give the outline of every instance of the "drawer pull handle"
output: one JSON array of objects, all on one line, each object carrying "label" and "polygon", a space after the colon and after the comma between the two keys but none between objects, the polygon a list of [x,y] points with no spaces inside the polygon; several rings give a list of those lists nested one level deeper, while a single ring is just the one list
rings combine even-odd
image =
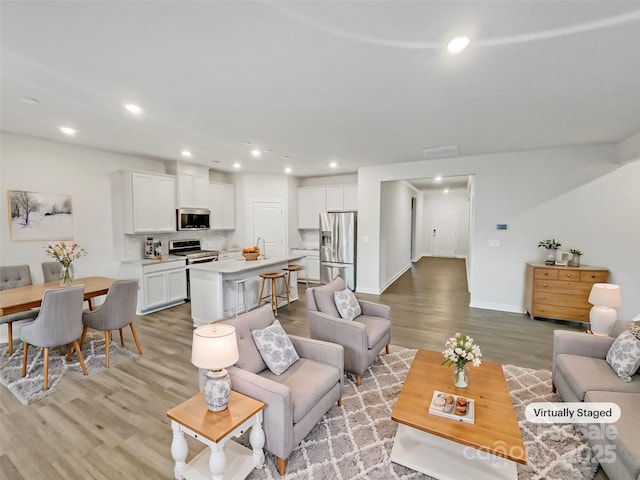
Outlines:
[{"label": "drawer pull handle", "polygon": [[547,284],[542,284],[544,285],[542,286],[546,288],[547,286]]}]

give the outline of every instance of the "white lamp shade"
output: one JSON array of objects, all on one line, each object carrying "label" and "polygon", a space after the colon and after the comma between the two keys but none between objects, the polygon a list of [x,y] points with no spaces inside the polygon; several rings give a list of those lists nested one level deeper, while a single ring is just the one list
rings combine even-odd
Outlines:
[{"label": "white lamp shade", "polygon": [[239,355],[237,345],[235,328],[229,325],[219,324],[208,324],[195,329],[193,335],[192,354],[191,361],[194,366],[205,369],[214,370],[219,370],[235,364],[239,360]]},{"label": "white lamp shade", "polygon": [[588,302],[595,306],[600,306],[618,308],[622,305],[621,291],[619,285],[603,283],[595,283],[592,288],[588,300]]}]

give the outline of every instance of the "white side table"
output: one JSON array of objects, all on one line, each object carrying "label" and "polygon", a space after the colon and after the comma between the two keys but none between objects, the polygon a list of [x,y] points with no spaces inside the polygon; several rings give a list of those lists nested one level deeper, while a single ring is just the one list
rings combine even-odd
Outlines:
[{"label": "white side table", "polygon": [[[193,480],[197,479],[208,480],[243,480],[255,468],[261,468],[264,462],[263,447],[266,439],[262,427],[263,411],[265,404],[239,393],[232,391],[227,409],[221,412],[212,412],[208,410],[203,394],[199,393],[190,399],[168,411],[167,415],[171,420],[173,435],[171,451],[175,463],[174,476],[176,480]],[[187,464],[188,445],[184,437],[185,433],[209,447],[196,456]],[[251,427],[250,438],[251,450],[229,439],[242,434]]]}]

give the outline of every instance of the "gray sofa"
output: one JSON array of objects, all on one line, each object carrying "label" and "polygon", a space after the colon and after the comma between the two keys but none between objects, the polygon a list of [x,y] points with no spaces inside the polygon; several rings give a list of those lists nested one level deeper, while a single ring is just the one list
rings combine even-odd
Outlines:
[{"label": "gray sofa", "polygon": [[640,372],[633,375],[630,382],[625,382],[617,376],[606,360],[606,355],[617,336],[628,328],[630,324],[616,320],[610,336],[591,335],[584,333],[559,330],[554,331],[554,341],[552,379],[554,391],[557,391],[565,402],[613,402],[619,405],[623,415],[614,425],[617,432],[613,441],[603,435],[586,436],[596,455],[603,452],[611,453],[610,445],[613,443],[614,458],[609,455],[599,459],[603,469],[611,480],[640,480]]}]

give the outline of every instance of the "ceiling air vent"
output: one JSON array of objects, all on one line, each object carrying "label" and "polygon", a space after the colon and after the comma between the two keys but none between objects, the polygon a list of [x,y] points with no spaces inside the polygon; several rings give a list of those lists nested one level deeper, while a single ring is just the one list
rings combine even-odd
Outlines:
[{"label": "ceiling air vent", "polygon": [[458,146],[443,146],[445,147],[427,148],[422,149],[422,153],[427,160],[430,160],[442,158],[454,157],[458,155]]}]

